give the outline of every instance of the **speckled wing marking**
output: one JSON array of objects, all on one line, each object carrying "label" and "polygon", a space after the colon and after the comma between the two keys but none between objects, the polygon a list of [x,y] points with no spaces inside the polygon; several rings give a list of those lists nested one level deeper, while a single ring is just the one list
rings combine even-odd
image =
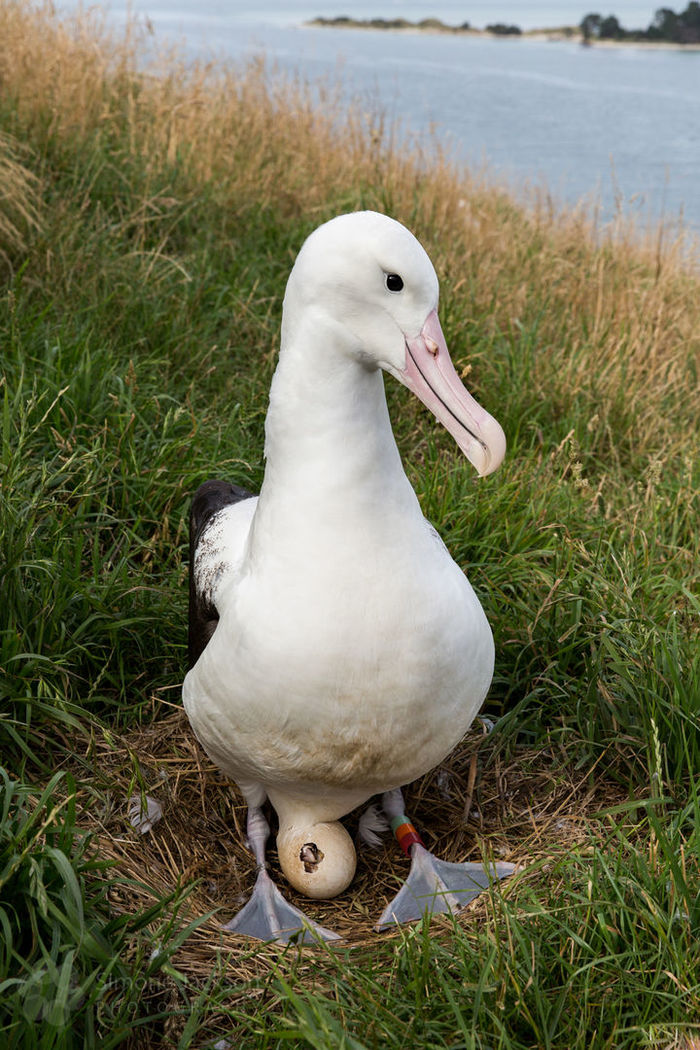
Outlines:
[{"label": "speckled wing marking", "polygon": [[193,667],[213,635],[219,620],[219,616],[211,597],[211,589],[195,570],[198,551],[202,542],[206,543],[206,534],[220,512],[244,500],[254,498],[253,494],[243,488],[224,481],[209,480],[203,483],[196,491],[192,501],[190,516],[190,542],[189,625],[188,636],[189,666]]}]

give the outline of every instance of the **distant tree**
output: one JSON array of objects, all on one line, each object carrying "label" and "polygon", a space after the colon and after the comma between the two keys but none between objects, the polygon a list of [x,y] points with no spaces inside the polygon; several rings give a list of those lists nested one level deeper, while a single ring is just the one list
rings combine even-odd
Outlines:
[{"label": "distant tree", "polygon": [[496,35],[521,35],[522,31],[520,27],[516,25],[509,25],[502,23],[494,23],[486,26],[486,31]]},{"label": "distant tree", "polygon": [[580,28],[584,41],[590,41],[591,37],[597,38],[599,36],[602,17],[600,14],[592,13],[585,16],[580,23]]},{"label": "distant tree", "polygon": [[620,24],[616,16],[610,15],[602,20],[599,29],[599,37],[602,39],[621,39],[625,36],[625,31]]},{"label": "distant tree", "polygon": [[675,41],[678,37],[678,28],[679,17],[671,8],[658,8],[655,13],[650,27],[648,35],[654,38],[670,41]]},{"label": "distant tree", "polygon": [[405,19],[399,18],[395,19],[375,18],[370,20],[366,23],[373,28],[382,29],[402,29],[407,28],[412,24]]},{"label": "distant tree", "polygon": [[697,0],[693,0],[689,4],[685,12],[682,13],[682,18],[687,27],[700,29],[700,4]]},{"label": "distant tree", "polygon": [[679,28],[680,40],[684,43],[695,43],[700,42],[700,3],[692,1],[678,19],[680,23]]}]

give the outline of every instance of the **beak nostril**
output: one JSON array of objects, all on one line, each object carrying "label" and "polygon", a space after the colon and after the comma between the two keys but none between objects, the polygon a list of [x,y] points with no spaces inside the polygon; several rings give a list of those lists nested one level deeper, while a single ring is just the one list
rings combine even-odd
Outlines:
[{"label": "beak nostril", "polygon": [[436,341],[429,336],[425,336],[425,344],[428,351],[432,356],[437,356],[439,351],[439,347]]}]

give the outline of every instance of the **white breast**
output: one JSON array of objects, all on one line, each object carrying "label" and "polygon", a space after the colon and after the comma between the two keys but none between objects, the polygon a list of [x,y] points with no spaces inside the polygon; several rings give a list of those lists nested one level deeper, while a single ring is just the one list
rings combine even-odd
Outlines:
[{"label": "white breast", "polygon": [[[493,642],[488,623],[469,583],[425,518],[401,465],[386,406],[381,368],[388,369],[435,408],[483,471],[493,468],[504,449],[500,427],[467,396],[454,372],[437,319],[437,279],[426,254],[408,231],[382,216],[344,216],[315,233],[302,250],[287,288],[280,362],[273,381],[266,425],[266,470],[260,497],[223,513],[208,532],[195,565],[198,587],[205,590],[220,616],[216,632],[184,683],[183,696],[188,715],[208,754],[254,798],[268,794],[277,809],[294,799],[321,820],[335,820],[375,793],[403,785],[436,765],[459,741],[483,702],[493,671]],[[404,290],[394,297],[385,277],[403,272]],[[490,437],[495,438],[495,458],[487,453]]]},{"label": "white breast", "polygon": [[262,781],[266,786],[297,794],[338,793],[341,811],[323,819],[343,815],[348,792],[364,798],[412,780],[438,763],[460,740],[483,701],[493,671],[493,646],[489,626],[469,583],[422,517],[419,529],[407,530],[411,541],[389,547],[325,540],[316,533],[307,558],[289,547],[287,562],[279,548],[275,558],[241,572],[232,587],[214,638],[186,682],[184,695],[189,717],[209,753],[236,781]]}]

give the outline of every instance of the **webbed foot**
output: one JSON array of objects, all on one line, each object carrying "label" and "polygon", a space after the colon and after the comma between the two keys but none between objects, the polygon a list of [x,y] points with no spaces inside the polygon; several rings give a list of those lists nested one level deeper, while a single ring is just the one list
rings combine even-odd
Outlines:
[{"label": "webbed foot", "polygon": [[293,940],[306,944],[316,943],[320,940],[332,941],[340,939],[339,935],[315,923],[285,899],[265,869],[260,867],[251,898],[223,929],[248,936],[267,942],[275,941],[282,944],[286,944]]},{"label": "webbed foot", "polygon": [[495,880],[506,878],[514,872],[516,866],[502,861],[489,866],[477,863],[452,863],[438,859],[421,844],[415,841],[411,847],[411,868],[407,879],[402,888],[385,909],[375,927],[378,931],[391,925],[419,919],[425,914],[437,914],[458,911],[477,896]]}]

